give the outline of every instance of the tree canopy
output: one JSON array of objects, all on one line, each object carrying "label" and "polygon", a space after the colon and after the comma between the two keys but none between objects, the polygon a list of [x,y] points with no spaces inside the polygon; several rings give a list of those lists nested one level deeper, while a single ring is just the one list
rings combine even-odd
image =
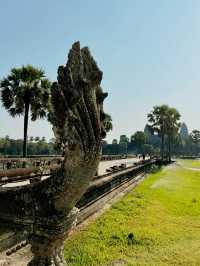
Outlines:
[{"label": "tree canopy", "polygon": [[146,143],[147,139],[147,138],[144,132],[142,131],[138,131],[134,133],[131,137],[131,141],[135,146],[137,150],[137,152],[141,153],[142,151],[143,153],[143,145]]},{"label": "tree canopy", "polygon": [[12,117],[24,115],[24,135],[23,156],[26,156],[27,152],[27,137],[28,123],[29,111],[31,115],[31,120],[34,121],[39,118],[45,118],[49,104],[51,85],[50,81],[46,78],[43,70],[34,67],[30,65],[20,67],[11,69],[10,74],[6,78],[2,79],[0,83],[2,104]]},{"label": "tree canopy", "polygon": [[171,144],[173,139],[177,134],[180,127],[180,121],[179,123],[180,118],[180,114],[176,108],[170,107],[167,105],[163,105],[159,106],[154,106],[152,111],[147,115],[150,126],[161,138],[161,155],[162,161],[164,158],[164,147],[165,137],[167,137],[168,143],[168,159],[171,160]]}]

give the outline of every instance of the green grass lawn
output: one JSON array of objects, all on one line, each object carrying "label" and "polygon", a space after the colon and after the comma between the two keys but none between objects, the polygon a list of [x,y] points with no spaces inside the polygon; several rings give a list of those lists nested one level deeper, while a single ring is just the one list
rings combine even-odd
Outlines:
[{"label": "green grass lawn", "polygon": [[85,265],[83,266],[98,265],[165,265],[200,265],[200,171],[194,171],[183,168],[179,166],[170,166],[154,174],[150,174],[136,189],[131,192],[95,221],[65,242],[65,257],[69,265]]},{"label": "green grass lawn", "polygon": [[180,164],[182,164],[186,167],[196,168],[200,169],[200,160],[196,159],[197,160],[179,160]]}]

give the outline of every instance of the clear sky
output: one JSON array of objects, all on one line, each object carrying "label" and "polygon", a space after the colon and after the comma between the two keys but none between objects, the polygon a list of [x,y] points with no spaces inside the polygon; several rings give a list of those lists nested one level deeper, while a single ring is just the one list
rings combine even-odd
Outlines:
[{"label": "clear sky", "polygon": [[[143,130],[146,121],[146,114],[151,110],[152,106],[165,103],[176,107],[182,115],[182,119],[188,125],[189,129],[200,128],[200,109],[199,105],[200,99],[200,0],[194,0],[83,0],[16,0],[0,0],[0,78],[7,75],[12,67],[19,67],[24,64],[32,64],[45,70],[46,74],[51,80],[55,80],[58,65],[65,63],[67,54],[72,43],[79,39],[82,46],[89,46],[97,62],[104,73],[103,88],[110,93],[105,105],[105,111],[111,114],[113,119],[114,129],[108,136],[109,141],[121,134],[125,134],[129,136],[137,130]],[[1,106],[0,108],[0,136],[8,135],[15,138],[20,138],[23,134],[23,118],[12,119]],[[29,131],[29,136],[45,136],[49,139],[53,136],[50,125],[44,121],[38,121],[30,124]]]}]

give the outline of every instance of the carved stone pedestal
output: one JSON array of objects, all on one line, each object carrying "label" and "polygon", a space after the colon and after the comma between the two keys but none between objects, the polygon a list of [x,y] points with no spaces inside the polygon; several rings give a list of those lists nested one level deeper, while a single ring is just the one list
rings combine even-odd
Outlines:
[{"label": "carved stone pedestal", "polygon": [[28,265],[29,266],[62,266],[66,265],[65,260],[63,254],[64,240],[59,239],[57,240],[51,241],[47,239],[43,239],[39,238],[37,242],[36,239],[32,240],[31,245],[32,243],[32,247],[31,249],[34,255],[33,259],[31,261]]},{"label": "carved stone pedestal", "polygon": [[[34,233],[31,235],[30,240],[31,246],[31,250],[33,254],[33,259],[29,262],[28,266],[62,266],[66,265],[63,252],[64,246],[64,241],[70,232],[76,225],[78,209],[74,207],[63,222],[63,223],[58,226],[53,225],[53,231],[50,231],[50,228],[44,224],[39,227],[34,227]],[[46,231],[49,230],[49,232]]]}]

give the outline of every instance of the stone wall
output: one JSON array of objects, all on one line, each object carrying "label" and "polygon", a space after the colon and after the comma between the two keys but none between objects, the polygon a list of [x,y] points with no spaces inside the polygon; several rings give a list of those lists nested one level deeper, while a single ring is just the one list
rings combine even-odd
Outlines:
[{"label": "stone wall", "polygon": [[[35,207],[33,206],[34,202],[32,199],[38,195],[42,196],[41,190],[43,186],[40,184],[37,183],[22,187],[6,188],[1,189],[0,194],[0,225],[7,224],[16,231],[31,233],[32,229],[32,225],[34,221],[36,213],[34,213]],[[143,173],[148,169],[151,165],[157,163],[154,161],[147,161],[141,165],[129,167],[119,172],[114,173],[95,180],[92,182],[86,192],[76,206],[80,209],[90,204],[95,201],[100,197],[102,197],[121,185],[122,184],[127,181],[135,178],[138,174]],[[5,245],[0,243],[1,246],[6,247],[10,247],[8,246],[16,241],[16,234],[5,242]],[[42,183],[48,183],[51,179],[40,182]],[[22,238],[17,240],[22,240],[27,237],[26,233]],[[44,204],[44,209],[45,207],[45,201]],[[43,200],[41,196],[41,201]]]}]

